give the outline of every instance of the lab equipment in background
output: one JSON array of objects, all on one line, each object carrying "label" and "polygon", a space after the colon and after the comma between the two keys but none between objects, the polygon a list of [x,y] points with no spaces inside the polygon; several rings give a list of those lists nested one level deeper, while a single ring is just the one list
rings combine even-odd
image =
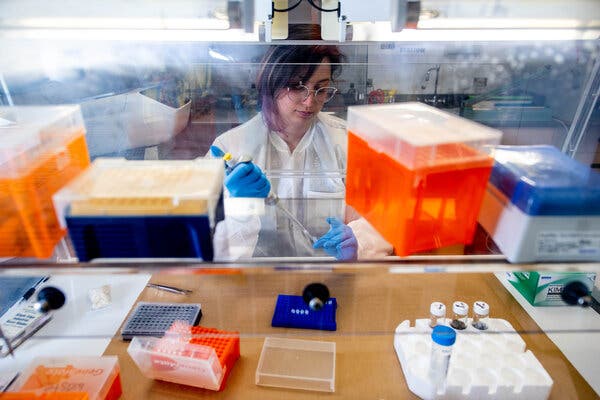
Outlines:
[{"label": "lab equipment in background", "polygon": [[182,322],[175,322],[161,339],[146,337],[134,337],[127,350],[129,354],[142,373],[150,378],[218,391],[224,390],[229,375],[240,355],[239,338],[239,332],[231,332],[198,326],[192,326]]},{"label": "lab equipment in background", "polygon": [[358,98],[357,94],[357,90],[355,89],[355,85],[352,81],[348,90],[343,96],[345,105],[353,105],[357,104]]},{"label": "lab equipment in background", "polygon": [[84,394],[87,400],[116,400],[121,396],[122,390],[119,365],[117,356],[88,357],[82,356],[79,357],[39,357],[34,359],[11,387],[9,391],[31,396],[39,396],[46,393],[57,394],[56,399],[80,399],[80,397],[69,397]]},{"label": "lab equipment in background", "polygon": [[421,86],[421,90],[425,90],[429,86],[429,82],[431,77],[431,72],[434,71],[435,75],[433,87],[433,95],[432,100],[428,101],[431,105],[435,107],[438,102],[438,88],[439,76],[441,65],[438,64],[433,67],[429,68],[426,72],[423,78]]},{"label": "lab equipment in background", "polygon": [[2,215],[0,222],[0,257],[6,256],[47,258],[51,256],[56,245],[67,231],[59,224],[52,205],[52,195],[87,167],[90,161],[85,136],[86,131],[79,106],[30,106],[0,107],[0,136],[0,208]]},{"label": "lab equipment in background", "polygon": [[87,136],[90,153],[92,157],[107,155],[111,153],[116,153],[122,155],[127,154],[126,150],[142,147],[154,146],[167,141],[187,127],[191,109],[191,101],[187,99],[171,99],[165,102],[162,90],[158,87],[135,91],[115,95],[114,93],[83,101],[81,107],[88,131]]},{"label": "lab equipment in background", "polygon": [[600,261],[600,174],[563,154],[556,148],[546,145],[532,146],[499,146],[495,151],[495,161],[479,216],[479,221],[510,262],[569,261]]},{"label": "lab equipment in background", "polygon": [[0,318],[0,354],[0,358],[10,355],[14,355],[14,350],[31,337],[53,318],[51,311],[56,310],[62,307],[66,300],[64,293],[58,288],[48,286],[43,288],[38,292],[36,300],[18,304],[7,313]]},{"label": "lab equipment in background", "polygon": [[438,325],[442,325],[445,324],[446,308],[445,304],[438,302],[433,302],[430,306],[430,318],[429,327],[433,328]]},{"label": "lab equipment in background", "polygon": [[442,325],[438,325],[433,328],[431,334],[431,341],[432,339],[428,376],[437,392],[444,385],[448,372],[450,361],[452,354],[452,348],[456,340],[456,332],[450,327]]},{"label": "lab equipment in background", "polygon": [[139,302],[131,313],[121,330],[121,335],[123,340],[130,340],[136,336],[147,336],[162,337],[169,328],[177,321],[181,321],[191,325],[197,325],[202,316],[201,304],[197,303],[185,304],[187,303],[159,303]]},{"label": "lab equipment in background", "polygon": [[223,181],[223,167],[219,160],[198,158],[194,160],[152,160],[131,161],[119,158],[111,159],[95,159],[87,171],[71,182],[54,196],[54,203],[62,224],[66,224],[79,260],[85,261],[97,258],[137,258],[142,257],[161,258],[188,257],[211,261],[213,257],[212,235],[216,223],[223,219],[222,185]]},{"label": "lab equipment in background", "polygon": [[271,337],[266,337],[263,346],[256,371],[255,380],[256,385],[327,392],[335,392],[336,343],[332,342]]},{"label": "lab equipment in background", "polygon": [[475,232],[477,217],[487,182],[494,160],[489,154],[493,146],[499,143],[502,133],[478,124],[420,103],[397,103],[388,105],[354,106],[348,108],[348,170],[346,182],[346,203],[352,206],[376,228],[386,240],[393,244],[396,254],[402,256],[421,251],[457,244],[471,244]]},{"label": "lab equipment in background", "polygon": [[545,123],[547,124],[552,121],[552,109],[542,104],[537,104],[533,96],[525,95],[516,95],[512,96],[506,95],[492,96],[486,95],[484,100],[467,100],[466,103],[471,104],[463,108],[461,115],[468,119],[489,125],[500,126],[525,126],[533,124]]},{"label": "lab equipment in background", "polygon": [[429,319],[416,319],[413,326],[408,319],[396,326],[393,344],[409,389],[418,396],[426,400],[453,398],[458,399],[497,400],[509,399],[536,400],[544,400],[549,397],[553,384],[553,380],[532,352],[526,349],[525,342],[509,322],[503,319],[491,318],[489,322],[488,330],[481,331],[473,327],[470,319],[465,330],[455,331],[456,339],[452,349],[453,355],[450,359],[447,378],[444,385],[438,388],[430,378],[430,361],[433,344],[431,338],[432,330],[429,326]]},{"label": "lab equipment in background", "polygon": [[488,329],[489,313],[489,306],[486,302],[482,301],[476,301],[473,305],[473,315],[472,324],[475,328],[480,330],[484,330]]},{"label": "lab equipment in background", "polygon": [[459,301],[455,301],[452,308],[453,314],[452,320],[450,326],[458,330],[463,330],[467,328],[469,306],[465,302]]},{"label": "lab equipment in background", "polygon": [[586,286],[589,294],[593,290],[596,277],[596,272],[563,272],[547,271],[543,272],[531,271],[520,271],[516,272],[506,272],[507,279],[523,296],[529,303],[535,306],[564,306],[565,304],[562,295],[563,290],[566,285],[575,280],[579,281]]}]

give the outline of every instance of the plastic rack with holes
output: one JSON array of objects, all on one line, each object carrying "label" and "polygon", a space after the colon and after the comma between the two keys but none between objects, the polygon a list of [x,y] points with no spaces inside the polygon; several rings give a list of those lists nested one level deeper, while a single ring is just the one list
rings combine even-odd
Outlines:
[{"label": "plastic rack with holes", "polygon": [[[417,319],[414,326],[410,326],[410,320],[405,320],[396,327],[394,338],[394,346],[409,388],[412,392],[424,399],[520,399],[535,400],[548,398],[553,382],[549,375],[530,350],[526,350],[526,344],[508,321],[501,319],[489,319],[488,330],[482,331],[474,328],[469,317],[466,330],[457,330],[457,337],[453,349],[445,384],[436,391],[428,376],[432,340],[429,319]],[[450,320],[446,319],[444,324],[449,326]]]},{"label": "plastic rack with holes", "polygon": [[216,329],[190,325],[178,321],[166,332],[164,337],[160,339],[151,337],[134,337],[127,351],[144,375],[150,378],[218,391],[223,390],[230,372],[240,355],[239,346],[239,333],[222,331]]}]

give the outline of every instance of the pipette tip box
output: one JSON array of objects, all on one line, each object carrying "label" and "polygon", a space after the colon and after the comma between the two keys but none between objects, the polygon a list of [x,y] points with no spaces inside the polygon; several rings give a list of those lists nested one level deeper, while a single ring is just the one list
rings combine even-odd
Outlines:
[{"label": "pipette tip box", "polygon": [[279,294],[277,300],[272,320],[272,327],[281,327],[311,329],[334,331],[337,329],[336,316],[337,303],[336,298],[329,298],[322,308],[316,311],[309,308],[301,296]]},{"label": "pipette tip box", "polygon": [[498,146],[495,150],[495,161],[478,220],[510,262],[563,261],[600,261],[600,174],[548,145],[531,146]]},{"label": "pipette tip box", "polygon": [[85,136],[85,128],[79,105],[68,106],[30,106],[0,107],[0,209],[2,213],[0,224],[0,256],[29,257],[47,258],[51,256],[56,245],[67,231],[59,223],[52,202],[52,195],[85,169],[90,163]]},{"label": "pipette tip box", "polygon": [[346,183],[346,202],[353,207],[374,226],[385,239],[392,244],[397,255],[403,256],[417,252],[457,244],[471,244],[475,232],[477,217],[493,161],[490,154],[493,147],[501,141],[502,132],[420,103],[395,103],[383,105],[353,106],[348,108],[348,169]]},{"label": "pipette tip box", "polygon": [[240,356],[239,345],[239,333],[223,331],[212,328],[193,326],[183,322],[175,322],[163,338],[143,337],[134,337],[128,348],[128,352],[142,373],[150,378],[218,391],[223,390],[229,375],[235,363]]},{"label": "pipette tip box", "polygon": [[151,160],[135,161],[117,158],[113,159],[96,159],[88,170],[55,195],[54,202],[62,224],[67,226],[78,257],[82,262],[97,258],[200,258],[206,261],[213,260],[212,234],[218,221],[223,220],[223,207],[222,186],[224,175],[222,161],[214,159],[176,160]]},{"label": "pipette tip box", "polygon": [[22,394],[30,394],[41,397],[45,394],[53,394],[55,399],[79,399],[81,395],[90,400],[117,400],[122,392],[118,360],[117,356],[105,356],[101,357],[36,357],[21,374],[15,383],[11,386],[10,391]]}]

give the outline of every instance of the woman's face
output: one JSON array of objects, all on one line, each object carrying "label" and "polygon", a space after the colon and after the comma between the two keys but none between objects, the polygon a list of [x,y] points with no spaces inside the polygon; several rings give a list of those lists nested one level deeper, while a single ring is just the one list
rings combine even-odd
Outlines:
[{"label": "woman's face", "polygon": [[[288,92],[286,88],[281,89],[276,95],[275,103],[286,131],[293,132],[300,132],[305,133],[323,107],[324,103],[316,100],[313,91],[323,87],[330,86],[331,67],[326,58],[315,70],[312,76],[305,82],[300,83],[312,91],[304,101],[299,100],[295,101],[288,96]],[[301,82],[290,82],[291,85],[296,85]]]}]

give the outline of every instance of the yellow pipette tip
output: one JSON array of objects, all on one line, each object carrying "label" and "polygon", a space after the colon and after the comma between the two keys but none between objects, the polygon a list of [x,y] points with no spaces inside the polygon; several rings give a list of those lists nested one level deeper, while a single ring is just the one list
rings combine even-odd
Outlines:
[{"label": "yellow pipette tip", "polygon": [[231,160],[233,156],[232,155],[232,154],[228,152],[224,154],[222,158],[223,158],[223,160],[227,161]]}]

